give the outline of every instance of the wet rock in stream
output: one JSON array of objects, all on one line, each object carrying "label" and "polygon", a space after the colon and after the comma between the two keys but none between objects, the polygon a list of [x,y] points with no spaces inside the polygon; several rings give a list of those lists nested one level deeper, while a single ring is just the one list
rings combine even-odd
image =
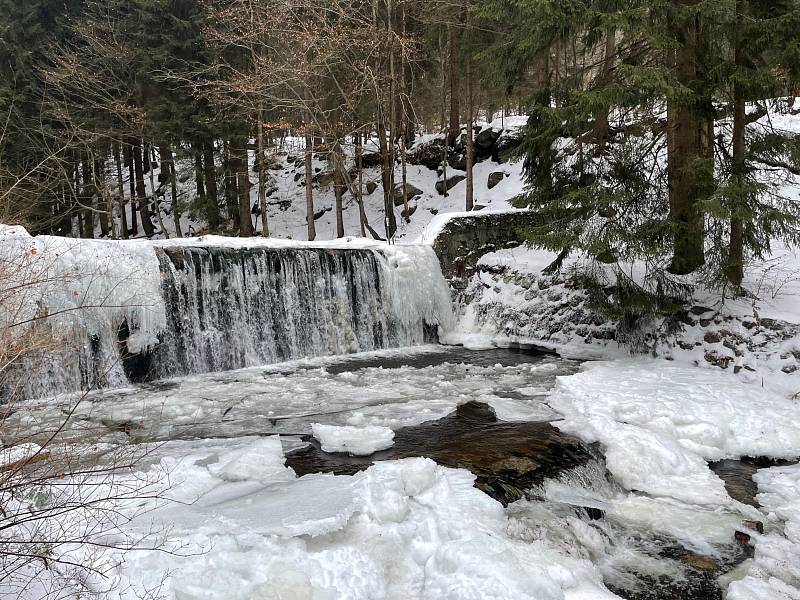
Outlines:
[{"label": "wet rock in stream", "polygon": [[300,476],[311,473],[328,472],[339,474],[352,474],[365,469],[377,461],[425,456],[444,466],[470,470],[476,477],[476,487],[505,505],[524,497],[527,489],[572,468],[586,463],[594,457],[592,451],[577,438],[560,432],[548,422],[499,422],[491,407],[475,401],[460,405],[454,413],[440,420],[397,430],[393,447],[364,457],[324,453],[314,439],[310,446],[288,454],[286,463]]}]

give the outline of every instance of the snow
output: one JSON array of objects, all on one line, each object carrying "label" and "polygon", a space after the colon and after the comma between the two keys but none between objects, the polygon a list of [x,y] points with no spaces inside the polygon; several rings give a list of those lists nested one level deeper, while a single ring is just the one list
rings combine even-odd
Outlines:
[{"label": "snow", "polygon": [[749,532],[755,540],[755,556],[745,576],[730,585],[726,600],[780,600],[800,598],[800,465],[785,466],[759,470],[754,477],[759,489],[757,499],[767,514],[766,530],[764,536],[754,532]]},{"label": "snow", "polygon": [[323,451],[332,453],[339,452],[354,455],[368,455],[380,450],[387,449],[393,445],[394,433],[391,428],[379,426],[356,427],[352,426],[336,426],[314,423],[311,425],[313,435],[320,443]]},{"label": "snow", "polygon": [[[170,537],[189,544],[174,554],[135,550],[115,572],[115,586],[121,598],[134,597],[134,592],[162,583],[163,573],[171,573],[160,590],[166,598],[390,598],[508,598],[553,599],[616,598],[602,587],[600,575],[588,561],[570,556],[558,545],[545,540],[530,543],[508,534],[509,522],[502,506],[473,487],[474,476],[465,471],[444,468],[423,457],[377,464],[357,476],[314,475],[253,489],[224,483],[185,507],[163,509],[148,516],[169,527]],[[133,521],[143,531],[150,531],[154,523],[147,518]]]},{"label": "snow", "polygon": [[800,455],[800,414],[794,401],[753,385],[743,384],[726,373],[699,369],[652,360],[633,360],[624,362],[605,362],[589,364],[575,376],[560,378],[548,404],[564,415],[565,420],[558,423],[559,428],[577,435],[586,441],[602,443],[605,448],[608,468],[625,488],[695,504],[725,504],[730,502],[722,482],[708,467],[705,461],[746,456],[762,456],[776,458],[793,458]]}]

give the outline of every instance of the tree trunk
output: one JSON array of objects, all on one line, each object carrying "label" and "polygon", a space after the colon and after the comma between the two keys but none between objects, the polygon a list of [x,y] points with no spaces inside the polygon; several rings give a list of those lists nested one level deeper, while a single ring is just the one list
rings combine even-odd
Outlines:
[{"label": "tree trunk", "polygon": [[135,168],[133,156],[133,141],[129,139],[123,144],[123,151],[124,159],[128,169],[130,196],[131,222],[130,235],[134,236],[138,236],[138,226],[136,194],[136,183]]},{"label": "tree trunk", "polygon": [[384,198],[385,217],[384,221],[387,240],[391,240],[396,231],[396,221],[393,203],[393,194],[391,173],[392,167],[386,137],[386,131],[382,117],[382,112],[379,108],[379,120],[377,128],[380,152],[382,160],[382,169],[381,174]]},{"label": "tree trunk", "polygon": [[259,105],[258,116],[257,130],[258,150],[258,186],[262,225],[262,234],[264,238],[269,237],[269,231],[266,196],[266,175],[264,134],[263,107]]},{"label": "tree trunk", "polygon": [[[607,31],[603,64],[600,79],[602,84],[607,84],[610,80],[616,52],[616,29],[612,27]],[[604,107],[601,109],[597,110],[594,116],[594,138],[599,147],[604,150],[608,142],[610,133],[609,126],[609,117],[610,107]]]},{"label": "tree trunk", "polygon": [[97,159],[92,162],[92,176],[93,188],[98,199],[99,220],[102,236],[106,237],[110,235],[114,239],[116,236],[113,221],[113,203],[110,196],[105,191],[105,186],[101,181],[104,170],[104,161],[101,159]]},{"label": "tree trunk", "polygon": [[250,184],[248,172],[248,158],[246,144],[244,138],[233,138],[230,143],[230,152],[231,156],[230,160],[232,173],[236,179],[238,194],[238,199],[239,233],[240,237],[252,237],[254,234],[254,229],[251,217],[250,191]]},{"label": "tree trunk", "polygon": [[363,191],[363,146],[360,132],[356,133],[354,137],[356,146],[356,160],[358,176],[357,199],[359,211],[360,236],[366,238],[366,224],[367,220],[364,206]]},{"label": "tree trunk", "polygon": [[[672,139],[669,148],[668,162],[670,213],[673,230],[673,256],[669,272],[680,275],[691,273],[704,264],[704,216],[700,205],[705,191],[698,171],[706,157],[702,144],[704,122],[698,113],[699,100],[677,100],[673,98],[668,101],[668,127]],[[675,73],[680,84],[689,87],[697,84],[697,60],[698,32],[697,23],[693,19],[683,30],[683,37],[675,54]]]},{"label": "tree trunk", "polygon": [[204,205],[209,227],[213,231],[217,231],[220,226],[220,214],[215,157],[213,141],[207,140],[204,145],[203,154],[203,164],[205,188],[206,193]]},{"label": "tree trunk", "polygon": [[472,211],[474,206],[474,132],[473,128],[474,116],[473,93],[473,61],[468,56],[467,61],[466,86],[467,90],[468,118],[466,136],[466,211]]},{"label": "tree trunk", "polygon": [[[744,255],[744,213],[747,205],[745,188],[747,171],[746,149],[746,100],[744,88],[737,80],[734,86],[734,109],[732,138],[733,148],[733,163],[732,167],[735,187],[731,204],[730,233],[726,272],[728,280],[739,293],[743,281]],[[748,0],[736,0],[735,62],[737,77],[741,78],[745,63],[744,49],[742,40],[745,33],[745,16],[748,10]]]},{"label": "tree trunk", "polygon": [[223,146],[224,189],[225,206],[227,214],[231,221],[234,230],[239,231],[239,205],[236,174],[234,167],[236,160],[233,155],[231,147],[231,141],[224,141]]},{"label": "tree trunk", "polygon": [[122,162],[120,154],[120,144],[116,140],[113,144],[113,152],[116,169],[117,183],[118,203],[120,215],[120,227],[122,239],[128,239],[128,230],[124,184],[122,168]]},{"label": "tree trunk", "polygon": [[315,240],[316,234],[314,216],[313,183],[313,171],[312,167],[313,147],[313,139],[310,122],[308,118],[308,113],[306,113],[304,165],[305,163],[305,181],[306,203],[308,240],[311,241]]},{"label": "tree trunk", "polygon": [[460,134],[460,65],[461,43],[461,32],[460,28],[454,25],[449,25],[450,52],[450,102],[449,125],[447,139],[447,145],[453,147]]},{"label": "tree trunk", "polygon": [[[169,240],[170,235],[164,223],[161,206],[156,192],[155,179],[153,165],[156,161],[155,152],[155,148],[149,144],[145,144],[145,156],[149,157],[148,163],[150,167],[149,172],[150,189],[152,195],[153,207],[159,227],[163,236]],[[161,164],[160,171],[160,179],[164,177],[163,156],[159,156]],[[169,176],[169,169],[167,169],[167,179]]]},{"label": "tree trunk", "polygon": [[205,200],[206,196],[202,150],[199,146],[193,144],[195,164],[195,174],[196,196],[201,202]]},{"label": "tree trunk", "polygon": [[135,177],[135,189],[138,208],[142,223],[143,231],[148,238],[152,237],[155,233],[155,229],[151,220],[151,216],[149,208],[144,177],[142,149],[141,141],[138,137],[132,139],[132,155]]},{"label": "tree trunk", "polygon": [[333,159],[335,206],[337,234],[337,238],[341,238],[345,235],[343,219],[343,195],[346,189],[345,172],[345,162],[344,153],[338,138],[334,143],[333,154],[332,152]]},{"label": "tree trunk", "polygon": [[94,238],[94,225],[93,202],[94,197],[93,188],[93,178],[89,159],[85,154],[81,161],[81,190],[82,220],[81,237],[86,238]]},{"label": "tree trunk", "polygon": [[165,144],[160,147],[159,152],[161,159],[161,169],[162,175],[166,173],[170,184],[172,211],[173,221],[176,237],[183,237],[180,223],[181,211],[180,213],[177,185],[177,177],[174,156],[169,145]]}]

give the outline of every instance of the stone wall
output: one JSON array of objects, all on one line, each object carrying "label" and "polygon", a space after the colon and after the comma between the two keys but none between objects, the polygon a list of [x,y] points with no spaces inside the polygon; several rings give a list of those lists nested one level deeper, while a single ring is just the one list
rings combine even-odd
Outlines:
[{"label": "stone wall", "polygon": [[440,261],[443,273],[448,280],[469,278],[475,271],[475,267],[483,255],[500,249],[517,246],[526,239],[528,230],[534,226],[541,225],[543,221],[540,215],[533,211],[518,211],[502,213],[483,213],[477,212],[468,216],[453,217],[443,228],[433,243],[433,247]]}]

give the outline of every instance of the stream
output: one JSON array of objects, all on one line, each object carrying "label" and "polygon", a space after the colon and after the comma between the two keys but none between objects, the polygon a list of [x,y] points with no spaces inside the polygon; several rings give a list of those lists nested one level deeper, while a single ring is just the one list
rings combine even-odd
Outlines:
[{"label": "stream", "polygon": [[[384,350],[345,356],[306,359],[233,371],[181,377],[90,393],[84,398],[74,394],[25,403],[7,418],[2,439],[7,445],[17,439],[39,442],[71,412],[62,440],[80,447],[84,460],[101,460],[107,449],[126,445],[149,448],[142,470],[168,455],[178,461],[182,453],[206,443],[229,444],[255,436],[281,436],[287,464],[299,476],[317,473],[356,474],[376,462],[425,456],[444,466],[467,469],[476,476],[475,486],[502,504],[512,521],[529,534],[559,540],[598,565],[607,587],[621,597],[636,600],[715,600],[724,597],[716,579],[748,557],[749,548],[717,534],[722,529],[735,527],[739,516],[720,510],[703,510],[692,514],[696,522],[697,543],[688,543],[648,528],[651,499],[633,495],[615,483],[606,470],[602,451],[558,430],[559,415],[548,406],[547,396],[558,378],[578,371],[579,363],[533,349],[472,351],[461,348],[431,345],[408,349]],[[311,423],[389,427],[396,432],[392,447],[364,457],[325,452],[311,434]],[[753,463],[727,460],[713,468],[739,496],[740,501],[754,504]],[[695,508],[670,505],[679,520]],[[27,436],[29,431],[42,431],[40,438]]]}]

